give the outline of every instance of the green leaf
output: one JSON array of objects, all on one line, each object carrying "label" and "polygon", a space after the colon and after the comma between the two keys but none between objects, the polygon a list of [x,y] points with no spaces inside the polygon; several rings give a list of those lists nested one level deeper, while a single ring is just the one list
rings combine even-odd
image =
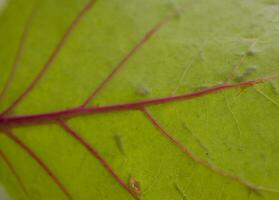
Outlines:
[{"label": "green leaf", "polygon": [[46,0],[42,1],[28,0],[9,0],[1,12],[0,19],[0,122],[0,183],[13,200],[60,200],[64,199],[87,200],[94,199],[191,200],[279,199],[279,161],[278,157],[279,125],[279,83],[278,79],[279,47],[279,1],[219,0],[143,0],[122,1],[118,0]]}]

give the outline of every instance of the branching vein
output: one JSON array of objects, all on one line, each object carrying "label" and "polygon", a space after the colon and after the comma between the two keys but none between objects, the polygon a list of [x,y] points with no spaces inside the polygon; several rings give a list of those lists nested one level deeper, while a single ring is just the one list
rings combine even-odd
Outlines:
[{"label": "branching vein", "polygon": [[47,174],[53,181],[64,194],[67,198],[69,200],[73,200],[73,198],[71,195],[62,183],[58,178],[52,171],[48,166],[35,152],[14,134],[11,130],[7,129],[3,130],[4,134],[16,144],[23,150],[39,165]]},{"label": "branching vein", "polygon": [[125,182],[125,181],[120,178],[109,164],[100,154],[95,148],[84,139],[75,131],[64,121],[62,120],[58,120],[58,122],[63,129],[71,136],[76,140],[85,148],[89,151],[91,155],[97,159],[103,166],[112,176],[126,191],[130,193],[132,197],[136,200],[139,200],[139,198],[130,188]]},{"label": "branching vein", "polygon": [[238,176],[229,173],[224,171],[218,167],[211,163],[198,157],[198,156],[194,154],[185,146],[168,133],[159,123],[146,108],[142,108],[142,110],[147,119],[154,125],[154,127],[158,129],[162,134],[165,137],[173,144],[195,162],[201,165],[210,170],[214,173],[221,176],[225,177],[233,181],[235,181],[242,185],[243,185],[249,189],[249,190],[257,192],[260,191],[267,191],[277,193],[279,193],[279,190],[256,185]]}]

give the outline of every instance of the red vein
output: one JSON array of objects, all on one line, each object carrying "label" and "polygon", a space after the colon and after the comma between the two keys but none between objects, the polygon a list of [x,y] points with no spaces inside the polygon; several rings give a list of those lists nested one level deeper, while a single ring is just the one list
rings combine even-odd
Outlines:
[{"label": "red vein", "polygon": [[9,75],[7,80],[1,92],[0,93],[0,102],[6,94],[9,89],[10,88],[15,76],[16,71],[20,61],[26,41],[27,35],[28,35],[31,24],[31,22],[34,16],[35,10],[35,6],[33,6],[31,13],[28,17],[26,24],[24,26],[23,32],[21,36],[19,44],[14,61],[13,60],[12,68]]},{"label": "red vein", "polygon": [[113,177],[127,192],[131,194],[131,195],[134,199],[139,200],[139,197],[132,191],[130,187],[126,185],[124,181],[119,177],[113,169],[108,163],[100,154],[95,148],[93,148],[91,144],[90,144],[84,139],[75,131],[70,127],[62,120],[58,120],[58,122],[63,129],[71,136],[79,142],[82,146],[88,150],[90,154],[98,160],[103,166]]},{"label": "red vein", "polygon": [[29,147],[14,134],[11,130],[6,129],[2,131],[4,132],[4,134],[16,144],[24,150],[33,160],[37,162],[37,163],[47,174],[59,188],[65,195],[69,200],[73,200],[72,196],[70,194],[65,187],[58,178],[50,169],[44,161]]},{"label": "red vein", "polygon": [[61,39],[58,43],[54,50],[51,54],[47,61],[44,65],[40,72],[37,75],[30,84],[19,96],[2,114],[2,115],[6,115],[7,114],[15,108],[32,90],[42,78],[45,74],[59,53],[72,32],[76,28],[78,24],[88,11],[92,8],[96,1],[97,0],[90,0],[80,12],[71,24],[64,34]]},{"label": "red vein", "polygon": [[28,196],[28,193],[25,186],[23,182],[19,176],[16,170],[10,160],[5,153],[1,150],[0,151],[0,156],[11,172],[16,179],[20,187],[27,196]]},{"label": "red vein", "polygon": [[164,136],[173,144],[184,153],[194,161],[199,164],[203,166],[211,171],[216,174],[229,179],[233,181],[235,181],[251,190],[256,192],[259,190],[272,192],[277,193],[279,193],[279,190],[262,186],[255,185],[252,183],[238,176],[230,174],[230,173],[224,171],[218,167],[211,163],[207,161],[200,158],[194,154],[185,146],[169,134],[159,123],[146,108],[142,107],[142,111],[148,120],[152,123],[154,127],[158,129],[161,133]]},{"label": "red vein", "polygon": [[31,124],[51,122],[56,121],[57,118],[71,118],[77,116],[93,114],[111,112],[129,110],[135,110],[143,107],[162,104],[178,101],[186,100],[196,98],[215,93],[225,90],[235,88],[249,87],[274,79],[278,79],[278,75],[274,76],[270,76],[238,83],[226,83],[219,85],[214,86],[209,88],[194,92],[180,95],[157,98],[133,102],[117,104],[101,106],[90,108],[80,108],[82,107],[68,109],[54,112],[45,113],[30,115],[6,116],[0,117],[0,127],[3,126],[26,125]]},{"label": "red vein", "polygon": [[87,106],[97,95],[106,85],[121,68],[123,68],[123,67],[144,45],[145,44],[151,39],[153,35],[159,31],[163,25],[164,25],[168,22],[175,16],[173,14],[166,17],[153,26],[143,37],[128,53],[113,69],[110,73],[97,87],[93,92],[84,102],[81,106],[81,108],[83,108]]}]

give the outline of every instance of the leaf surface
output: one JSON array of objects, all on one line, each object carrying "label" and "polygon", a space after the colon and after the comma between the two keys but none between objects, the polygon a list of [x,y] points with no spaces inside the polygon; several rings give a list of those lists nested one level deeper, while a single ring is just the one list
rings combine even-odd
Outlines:
[{"label": "leaf surface", "polygon": [[189,200],[279,199],[279,162],[278,158],[279,124],[279,84],[278,80],[279,46],[279,7],[277,1],[205,0],[155,0],[131,1],[109,0],[62,0],[58,1],[10,0],[2,12],[0,18],[0,112],[0,180],[12,199],[56,200],[69,199],[81,200],[98,199]]}]

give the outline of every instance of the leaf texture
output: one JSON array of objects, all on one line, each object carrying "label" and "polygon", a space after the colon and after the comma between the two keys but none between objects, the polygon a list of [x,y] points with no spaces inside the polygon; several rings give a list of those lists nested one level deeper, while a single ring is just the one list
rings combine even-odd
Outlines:
[{"label": "leaf texture", "polygon": [[121,1],[117,0],[46,0],[42,1],[28,0],[9,0],[0,16],[0,180],[13,200],[60,200],[65,199],[78,200],[101,199],[118,200],[122,199],[163,200],[234,200],[279,199],[279,161],[278,157],[279,125],[279,55],[279,7],[277,1],[222,0],[142,0]]}]

